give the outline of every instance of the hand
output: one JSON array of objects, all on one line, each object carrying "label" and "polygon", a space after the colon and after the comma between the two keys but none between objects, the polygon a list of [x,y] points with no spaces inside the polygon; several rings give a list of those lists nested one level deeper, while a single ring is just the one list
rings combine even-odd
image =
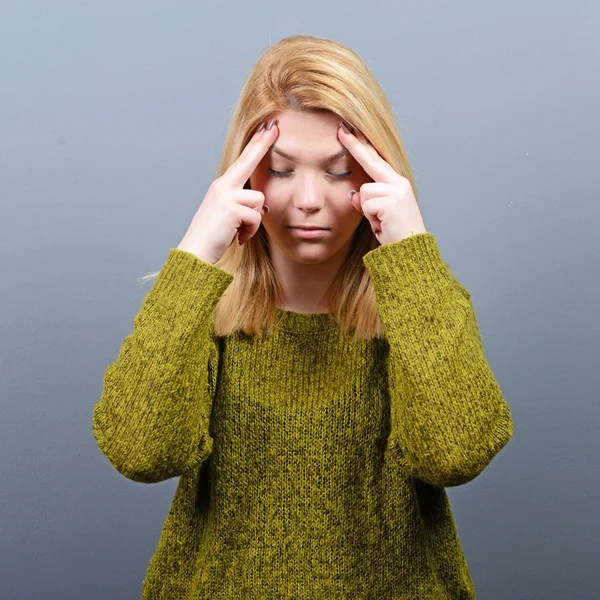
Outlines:
[{"label": "hand", "polygon": [[381,244],[399,241],[414,234],[427,232],[409,180],[396,172],[379,154],[369,141],[360,133],[356,135],[344,131],[340,124],[338,131],[338,139],[347,148],[364,170],[374,181],[362,185],[359,191],[351,195],[351,201],[356,210],[363,213],[370,223],[373,233]]},{"label": "hand", "polygon": [[259,229],[264,212],[268,212],[268,207],[264,208],[265,197],[263,193],[257,190],[248,190],[243,187],[255,170],[260,162],[280,134],[277,125],[273,124],[270,130],[259,127],[240,155],[220,177],[213,181],[195,216],[178,248],[194,253],[199,258],[214,265],[230,246],[237,233],[240,244],[251,238]]}]

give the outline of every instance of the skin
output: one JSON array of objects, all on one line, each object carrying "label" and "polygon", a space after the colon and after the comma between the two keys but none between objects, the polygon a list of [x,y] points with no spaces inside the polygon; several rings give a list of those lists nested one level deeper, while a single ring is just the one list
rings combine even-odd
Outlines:
[{"label": "skin", "polygon": [[[348,196],[350,189],[359,190],[361,185],[372,180],[350,152],[329,164],[321,164],[324,158],[346,149],[340,141],[338,131],[341,118],[332,114],[316,114],[287,110],[272,115],[277,121],[278,135],[250,178],[251,188],[263,192],[269,212],[262,216],[262,223],[267,233],[269,248],[275,270],[286,299],[284,309],[302,313],[327,313],[327,307],[322,305],[321,299],[348,253],[353,235],[364,216],[353,205]],[[289,229],[289,225],[313,225],[330,228],[322,237],[315,239],[300,239]],[[273,146],[296,158],[291,160],[277,154]],[[269,169],[287,173],[283,178],[270,173]],[[347,178],[336,178],[331,175],[349,173]]]}]

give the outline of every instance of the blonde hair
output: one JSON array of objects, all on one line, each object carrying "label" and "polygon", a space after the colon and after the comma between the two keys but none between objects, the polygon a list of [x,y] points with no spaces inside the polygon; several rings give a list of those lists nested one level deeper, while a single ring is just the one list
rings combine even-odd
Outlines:
[{"label": "blonde hair", "polygon": [[[396,127],[393,111],[383,91],[363,61],[353,50],[336,41],[304,35],[294,35],[278,41],[260,56],[243,87],[232,114],[220,160],[218,176],[222,175],[239,156],[259,124],[278,111],[290,109],[305,112],[335,114],[364,135],[391,166],[410,182],[416,199],[417,192],[411,169]],[[241,330],[247,335],[272,333],[278,306],[284,306],[285,301],[270,258],[266,232],[262,223],[255,235],[241,247],[235,240],[215,265],[235,277],[217,304],[213,315],[215,336],[226,336]],[[326,293],[324,300],[331,317],[346,334],[353,330],[355,340],[384,337],[371,278],[362,261],[363,254],[380,246],[367,219],[363,218],[355,232],[347,258]],[[144,276],[142,280],[157,277],[157,272]],[[249,189],[249,180],[244,187]]]}]

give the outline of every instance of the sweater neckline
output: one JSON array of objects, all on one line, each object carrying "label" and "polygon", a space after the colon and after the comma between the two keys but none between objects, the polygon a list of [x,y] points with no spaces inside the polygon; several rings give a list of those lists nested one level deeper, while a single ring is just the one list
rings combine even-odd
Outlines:
[{"label": "sweater neckline", "polygon": [[285,331],[295,333],[313,333],[332,330],[338,326],[331,316],[331,313],[301,313],[280,308],[276,308],[276,327]]}]

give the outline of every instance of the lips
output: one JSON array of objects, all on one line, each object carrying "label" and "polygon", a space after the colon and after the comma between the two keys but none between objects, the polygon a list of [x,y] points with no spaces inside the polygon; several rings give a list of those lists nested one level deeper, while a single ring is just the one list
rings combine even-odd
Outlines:
[{"label": "lips", "polygon": [[307,240],[320,239],[325,237],[329,230],[320,228],[314,229],[298,228],[290,227],[291,234],[297,238]]},{"label": "lips", "polygon": [[294,226],[290,226],[290,228],[297,229],[306,230],[304,231],[319,230],[327,230],[327,228],[321,227],[312,226],[310,227]]}]

